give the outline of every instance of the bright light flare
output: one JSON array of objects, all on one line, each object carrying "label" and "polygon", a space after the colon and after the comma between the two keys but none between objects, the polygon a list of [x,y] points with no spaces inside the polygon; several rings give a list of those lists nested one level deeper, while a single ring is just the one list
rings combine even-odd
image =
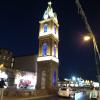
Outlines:
[{"label": "bright light flare", "polygon": [[78,92],[80,93],[75,93],[75,100],[81,100],[81,99],[83,96],[83,92]]},{"label": "bright light flare", "polygon": [[0,68],[3,68],[4,66],[4,64],[0,64]]},{"label": "bright light flare", "polygon": [[85,41],[89,41],[91,38],[91,37],[87,35],[88,36],[84,36],[83,40]]},{"label": "bright light flare", "polygon": [[76,81],[76,77],[74,75],[72,78],[73,81]]},{"label": "bright light flare", "polygon": [[7,79],[8,77],[8,76],[4,71],[3,73],[0,69],[0,78],[2,78]]}]

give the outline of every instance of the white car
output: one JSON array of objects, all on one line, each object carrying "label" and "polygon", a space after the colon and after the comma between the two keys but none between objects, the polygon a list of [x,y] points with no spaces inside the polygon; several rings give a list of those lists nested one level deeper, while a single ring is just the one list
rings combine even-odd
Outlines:
[{"label": "white car", "polygon": [[62,97],[65,97],[74,98],[74,91],[73,93],[72,89],[65,87],[61,87],[60,89],[59,87],[58,95]]}]

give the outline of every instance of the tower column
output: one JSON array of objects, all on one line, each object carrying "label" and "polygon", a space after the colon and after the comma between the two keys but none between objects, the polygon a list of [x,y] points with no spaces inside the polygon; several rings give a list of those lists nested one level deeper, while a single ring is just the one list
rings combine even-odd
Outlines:
[{"label": "tower column", "polygon": [[59,37],[58,32],[59,26],[56,13],[52,11],[54,10],[52,9],[51,5],[51,2],[49,2],[46,11],[45,11],[43,16],[43,20],[38,23],[40,23],[39,38],[38,36],[39,40],[39,52],[37,60],[37,89],[43,89],[52,90],[57,88],[58,72],[59,59],[58,58],[58,49]]}]

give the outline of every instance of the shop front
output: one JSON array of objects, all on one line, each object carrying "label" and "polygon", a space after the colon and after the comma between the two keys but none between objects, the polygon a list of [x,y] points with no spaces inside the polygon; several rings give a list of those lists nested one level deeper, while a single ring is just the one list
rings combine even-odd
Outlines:
[{"label": "shop front", "polygon": [[37,76],[36,73],[24,72],[17,72],[15,76],[15,82],[14,83],[17,89],[30,89],[34,90],[36,85],[36,82],[37,78],[36,80]]},{"label": "shop front", "polygon": [[0,71],[0,82],[2,78],[5,82],[5,84],[4,88],[7,88],[8,87],[8,83],[7,79],[8,81],[8,76],[6,72],[1,70]]}]

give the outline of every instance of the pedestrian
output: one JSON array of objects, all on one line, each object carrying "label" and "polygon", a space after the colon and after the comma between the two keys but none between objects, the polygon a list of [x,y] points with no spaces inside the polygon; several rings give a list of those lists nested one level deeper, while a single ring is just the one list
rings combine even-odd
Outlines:
[{"label": "pedestrian", "polygon": [[4,86],[6,86],[5,82],[3,78],[1,78],[0,83],[0,88],[4,88]]},{"label": "pedestrian", "polygon": [[1,95],[0,100],[3,100],[3,98],[4,86],[6,86],[5,82],[3,78],[1,78],[0,83],[0,97]]},{"label": "pedestrian", "polygon": [[97,100],[98,96],[98,91],[94,88],[96,87],[92,87],[92,90],[90,92],[90,100]]}]

